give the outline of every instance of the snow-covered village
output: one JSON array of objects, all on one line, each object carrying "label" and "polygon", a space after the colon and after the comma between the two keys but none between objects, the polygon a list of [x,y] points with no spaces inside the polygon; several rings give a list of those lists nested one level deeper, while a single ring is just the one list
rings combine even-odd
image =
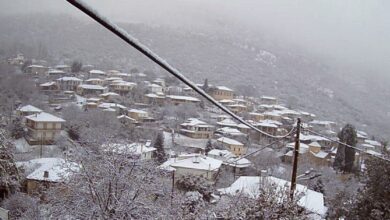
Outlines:
[{"label": "snow-covered village", "polygon": [[[296,105],[278,93],[253,91],[254,87],[238,88],[236,83],[220,78],[203,76],[192,81],[186,79],[191,73],[183,72],[183,79],[171,73],[169,67],[162,71],[153,66],[134,63],[129,66],[102,63],[100,59],[84,59],[76,54],[68,53],[66,57],[57,53],[46,53],[46,47],[39,46],[37,50],[22,46],[6,50],[0,46],[0,100],[0,219],[255,219],[390,219],[390,147],[385,133],[374,133],[372,128],[368,130],[357,121],[347,119],[335,120]],[[255,58],[274,63],[277,57],[265,51]],[[333,92],[327,90],[326,95],[333,99]],[[111,55],[107,60],[120,58]]]}]

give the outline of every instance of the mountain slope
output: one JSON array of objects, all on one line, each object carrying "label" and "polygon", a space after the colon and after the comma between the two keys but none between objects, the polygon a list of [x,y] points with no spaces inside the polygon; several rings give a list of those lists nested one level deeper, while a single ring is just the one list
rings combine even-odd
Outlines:
[{"label": "mountain slope", "polygon": [[[122,24],[123,27],[163,57],[174,66],[185,73],[191,79],[200,83],[207,77],[211,83],[228,85],[241,92],[258,95],[271,95],[279,97],[292,107],[310,111],[318,115],[320,119],[336,120],[342,123],[349,122],[373,134],[389,139],[390,135],[390,102],[390,93],[388,83],[383,79],[375,79],[364,73],[352,73],[351,69],[338,69],[293,47],[281,47],[271,40],[245,33],[230,33],[228,28],[217,29],[213,32],[201,33],[168,28],[161,26],[148,26],[141,24]],[[90,63],[104,69],[117,68],[127,71],[134,67],[143,70],[147,69],[159,72],[159,68],[103,28],[94,23],[80,21],[68,16],[54,15],[35,15],[15,18],[3,17],[0,22],[0,44],[5,54],[10,51],[14,51],[23,44],[24,53],[36,56],[39,45],[46,47],[53,58],[53,63],[82,59],[84,63]]]}]

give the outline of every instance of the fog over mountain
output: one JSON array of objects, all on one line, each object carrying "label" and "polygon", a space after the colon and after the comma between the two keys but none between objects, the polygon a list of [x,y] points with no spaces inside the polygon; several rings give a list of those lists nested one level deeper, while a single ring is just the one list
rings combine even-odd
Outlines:
[{"label": "fog over mountain", "polygon": [[[281,43],[293,43],[318,55],[323,55],[340,64],[352,64],[362,66],[368,69],[385,74],[390,68],[390,45],[386,42],[390,37],[390,2],[383,0],[379,1],[347,0],[343,1],[331,0],[312,1],[300,0],[291,2],[286,0],[266,1],[244,1],[234,0],[230,1],[216,0],[170,0],[162,2],[157,0],[121,0],[113,1],[87,0],[87,2],[103,14],[117,21],[144,23],[156,25],[167,25],[171,27],[184,27],[192,30],[196,28],[201,31],[217,32],[221,29],[227,29],[238,35],[243,29],[255,35],[260,33],[276,39]],[[38,0],[30,1],[21,0],[11,1],[1,0],[1,14],[30,13],[45,13],[49,12],[56,14],[63,12],[82,17],[81,13],[65,1]]]},{"label": "fog over mountain", "polygon": [[[104,15],[118,22],[127,30],[193,79],[200,83],[206,76],[214,83],[226,84],[240,91],[250,88],[252,93],[259,95],[272,95],[280,97],[292,106],[318,114],[319,118],[352,123],[379,136],[390,137],[390,73],[390,45],[387,41],[390,37],[390,8],[389,1],[273,1],[171,0],[162,2],[157,0],[107,1],[88,0],[87,2]],[[65,1],[21,1],[1,1],[0,4],[1,22],[0,44],[10,48],[18,41],[26,45],[43,44],[55,58],[54,62],[62,62],[76,58],[97,65],[118,66],[128,71],[132,67],[158,70],[158,68],[123,43],[117,38],[99,26]]]}]

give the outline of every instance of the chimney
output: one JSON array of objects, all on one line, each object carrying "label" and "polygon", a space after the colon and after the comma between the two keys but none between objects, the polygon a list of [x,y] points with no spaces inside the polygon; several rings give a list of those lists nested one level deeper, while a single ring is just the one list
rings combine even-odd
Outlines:
[{"label": "chimney", "polygon": [[49,171],[44,171],[44,178],[48,178],[49,176]]},{"label": "chimney", "polygon": [[192,161],[193,159],[193,163],[199,163],[200,161],[199,160],[199,156],[197,155],[194,157],[193,157]]}]

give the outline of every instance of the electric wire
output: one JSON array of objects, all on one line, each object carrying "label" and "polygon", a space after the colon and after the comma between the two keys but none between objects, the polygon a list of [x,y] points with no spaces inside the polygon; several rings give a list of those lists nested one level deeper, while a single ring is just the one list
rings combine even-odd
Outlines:
[{"label": "electric wire", "polygon": [[98,13],[98,12],[90,7],[82,1],[78,0],[65,0],[89,16],[94,20],[100,24],[134,48],[150,59],[161,67],[184,83],[224,112],[243,124],[256,131],[266,136],[279,139],[284,138],[283,136],[273,135],[265,132],[259,129],[251,124],[247,122],[227,108],[218,102],[186,77],[178,70],[172,66],[158,55],[151,50],[134,37],[129,34],[129,33]]},{"label": "electric wire", "polygon": [[370,154],[361,149],[354,146],[352,146],[337,140],[335,140],[329,137],[318,132],[316,132],[312,130],[305,128],[302,127],[303,130],[316,135],[324,138],[332,142],[340,144],[345,146],[348,147],[352,148],[358,151],[371,156],[376,158],[384,160],[388,162],[390,162],[390,159],[376,155]]}]

